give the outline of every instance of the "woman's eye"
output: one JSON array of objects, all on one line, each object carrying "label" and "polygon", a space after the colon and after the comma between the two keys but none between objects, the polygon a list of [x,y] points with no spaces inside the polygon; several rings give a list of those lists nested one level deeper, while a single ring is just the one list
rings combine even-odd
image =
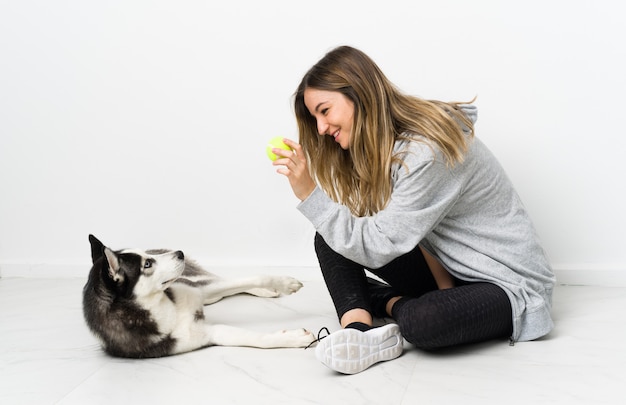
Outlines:
[{"label": "woman's eye", "polygon": [[328,111],[328,108],[325,108],[321,110],[322,115],[326,115]]},{"label": "woman's eye", "polygon": [[150,260],[146,260],[144,264],[144,268],[150,268],[152,265],[152,261]]}]

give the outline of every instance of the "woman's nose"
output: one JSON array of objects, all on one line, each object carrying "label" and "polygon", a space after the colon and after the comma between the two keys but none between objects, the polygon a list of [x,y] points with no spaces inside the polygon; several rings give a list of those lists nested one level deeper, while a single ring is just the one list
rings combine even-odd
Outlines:
[{"label": "woman's nose", "polygon": [[327,131],[329,126],[327,122],[324,120],[317,120],[317,126],[319,135],[325,135]]}]

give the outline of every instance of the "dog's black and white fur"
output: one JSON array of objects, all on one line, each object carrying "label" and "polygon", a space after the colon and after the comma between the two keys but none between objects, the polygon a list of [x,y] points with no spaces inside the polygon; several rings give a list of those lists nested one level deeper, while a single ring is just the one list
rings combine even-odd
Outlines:
[{"label": "dog's black and white fur", "polygon": [[205,320],[203,306],[219,301],[224,297],[242,293],[246,293],[261,297],[273,297],[298,291],[303,286],[298,280],[285,276],[259,276],[242,279],[227,280],[206,271],[193,262],[186,261],[182,251],[158,250],[141,251],[129,249],[114,251],[103,245],[94,235],[89,235],[93,265],[83,292],[83,309],[86,323],[95,336],[99,338],[105,351],[113,356],[133,358],[147,358],[167,356],[194,350],[211,345],[230,346],[246,346],[262,348],[295,347],[307,347],[315,337],[305,329],[284,330],[273,333],[260,333],[224,325],[211,324]]}]

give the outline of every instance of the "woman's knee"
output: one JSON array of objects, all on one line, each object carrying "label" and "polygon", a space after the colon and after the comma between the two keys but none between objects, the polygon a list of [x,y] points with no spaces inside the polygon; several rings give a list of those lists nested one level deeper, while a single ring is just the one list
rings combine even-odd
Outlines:
[{"label": "woman's knee", "polygon": [[410,343],[419,348],[426,349],[433,349],[436,345],[434,344],[436,337],[440,332],[436,322],[433,322],[433,318],[436,317],[436,313],[425,308],[418,298],[403,297],[394,304],[392,308],[392,314],[394,319],[399,326],[402,336]]},{"label": "woman's knee", "polygon": [[395,319],[400,328],[401,333],[405,340],[420,349],[427,350],[435,350],[446,346],[445,332],[435,324],[427,322],[423,322],[417,317],[412,318],[405,318]]},{"label": "woman's knee", "polygon": [[326,244],[322,237],[319,233],[316,232],[314,238],[314,245],[316,252],[317,252],[319,248],[326,245]]}]

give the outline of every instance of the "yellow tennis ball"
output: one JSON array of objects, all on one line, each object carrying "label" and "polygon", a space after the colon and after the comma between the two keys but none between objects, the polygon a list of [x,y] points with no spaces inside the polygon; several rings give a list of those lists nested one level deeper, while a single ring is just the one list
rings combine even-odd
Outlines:
[{"label": "yellow tennis ball", "polygon": [[266,153],[269,159],[273,161],[274,161],[279,157],[275,154],[272,151],[273,148],[277,148],[282,149],[287,151],[291,151],[293,149],[287,145],[283,142],[283,137],[279,136],[276,136],[269,141],[266,148]]}]

